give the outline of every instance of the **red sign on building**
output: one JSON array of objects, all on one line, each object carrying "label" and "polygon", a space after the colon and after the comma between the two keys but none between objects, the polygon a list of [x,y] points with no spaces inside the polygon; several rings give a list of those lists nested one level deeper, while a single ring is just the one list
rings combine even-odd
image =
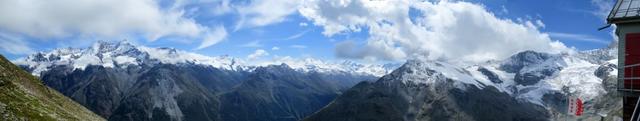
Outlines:
[{"label": "red sign on building", "polygon": [[570,96],[568,100],[568,114],[570,115],[581,116],[583,114],[584,110],[583,103],[581,99],[573,97]]}]

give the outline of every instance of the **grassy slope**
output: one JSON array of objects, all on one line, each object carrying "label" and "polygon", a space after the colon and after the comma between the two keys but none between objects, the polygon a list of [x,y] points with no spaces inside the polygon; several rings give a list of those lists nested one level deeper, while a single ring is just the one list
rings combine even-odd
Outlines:
[{"label": "grassy slope", "polygon": [[4,117],[0,120],[36,120],[43,121],[66,120],[84,120],[99,121],[104,119],[77,103],[58,92],[44,85],[35,77],[8,61],[4,56],[0,55],[0,117]]}]

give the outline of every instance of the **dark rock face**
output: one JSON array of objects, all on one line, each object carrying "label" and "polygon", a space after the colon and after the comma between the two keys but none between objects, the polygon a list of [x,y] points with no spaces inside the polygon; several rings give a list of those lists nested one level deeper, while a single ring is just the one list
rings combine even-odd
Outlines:
[{"label": "dark rock face", "polygon": [[542,100],[546,106],[555,111],[564,113],[568,110],[567,107],[568,103],[567,99],[567,95],[559,92],[552,92],[554,93],[550,93],[543,95]]},{"label": "dark rock face", "polygon": [[[168,116],[172,117],[167,119],[175,120],[185,117],[207,120],[214,120],[217,116],[218,101],[212,90],[223,90],[230,87],[235,82],[214,82],[223,79],[218,79],[210,78],[210,75],[217,75],[213,71],[200,73],[191,73],[200,67],[197,67],[164,64],[151,67],[139,66],[133,66],[126,68],[105,68],[101,66],[90,66],[83,70],[69,71],[73,69],[66,67],[58,67],[44,73],[41,77],[46,84],[60,91],[98,114],[111,120],[154,120],[158,116],[164,117]],[[199,81],[213,81],[210,83],[218,83],[220,87],[211,87],[207,88]],[[173,114],[159,114],[155,112],[171,112],[174,109]],[[197,79],[209,78],[211,80],[199,80]],[[191,107],[209,107],[207,108],[189,108]],[[236,81],[234,80],[224,80],[227,81]]]},{"label": "dark rock face", "polygon": [[456,87],[453,85],[456,80],[452,80],[444,77],[433,70],[425,72],[426,76],[436,81],[436,83],[427,84],[410,82],[405,83],[399,78],[406,74],[411,74],[414,70],[408,69],[404,69],[403,66],[389,75],[383,77],[374,83],[368,82],[362,82],[352,88],[341,95],[329,105],[305,119],[311,121],[358,121],[362,120],[385,121],[422,120],[445,121],[458,121],[462,120],[469,121],[476,120],[480,121],[503,120],[524,120],[531,121],[548,120],[550,115],[544,107],[527,102],[519,101],[507,94],[499,91],[492,87],[487,87],[482,89],[469,85],[464,90]]},{"label": "dark rock face", "polygon": [[286,65],[263,67],[257,69],[253,72],[225,70],[211,67],[192,64],[144,64],[140,65],[130,65],[126,67],[107,68],[100,66],[89,66],[83,70],[63,65],[54,67],[50,70],[42,73],[41,77],[44,83],[61,92],[100,115],[110,120],[195,120],[199,121],[210,120],[299,120],[321,108],[327,104],[343,91],[363,80],[371,80],[376,77],[340,73],[300,72],[292,69]]},{"label": "dark rock face", "polygon": [[497,74],[494,73],[485,68],[481,67],[477,69],[479,70],[477,71],[479,71],[484,75],[491,81],[494,83],[502,83],[502,81]]},{"label": "dark rock face", "polygon": [[[293,70],[286,65],[259,67],[249,77],[249,79],[238,86],[229,93],[224,94],[220,97],[223,104],[221,110],[222,120],[264,120],[293,121],[300,120],[305,117],[326,105],[337,96],[342,88],[336,84],[340,80],[330,80],[317,73],[306,74]],[[356,80],[354,79],[343,79],[346,80]],[[358,78],[364,80],[368,78]]]},{"label": "dark rock face", "polygon": [[247,79],[249,72],[241,71],[231,71],[215,68],[203,66],[191,66],[187,69],[183,69],[184,73],[188,74],[199,75],[194,77],[200,84],[210,91],[215,92],[225,92],[229,90],[234,86],[239,84],[243,81]]},{"label": "dark rock face", "polygon": [[[127,97],[118,107],[110,120],[124,120],[133,119],[146,116],[151,114],[150,120],[163,119],[168,119],[175,120],[187,117],[202,120],[213,120],[219,115],[216,109],[218,106],[218,102],[214,94],[198,83],[198,80],[193,79],[205,75],[200,75],[191,73],[187,73],[192,67],[186,66],[184,67],[172,65],[159,65],[152,68],[144,74],[140,76],[133,88],[135,93]],[[126,114],[146,114],[146,115],[135,117],[127,117]],[[180,105],[180,102],[193,102]],[[188,107],[209,107],[207,108],[190,108]],[[149,119],[144,118],[140,120],[149,120]],[[159,114],[155,112],[164,112]],[[170,118],[161,118],[163,117],[172,117]],[[132,108],[130,110],[126,108]]]},{"label": "dark rock face", "polygon": [[510,120],[515,121],[519,120],[524,121],[540,121],[549,120],[550,115],[544,107],[527,102],[518,101],[512,97],[507,94],[500,92],[496,89],[491,87],[480,89],[473,87],[466,90],[453,89],[452,93],[456,102],[462,109],[466,113],[470,115],[475,120],[481,121],[504,120]]},{"label": "dark rock face", "polygon": [[353,121],[366,120],[389,121],[416,120],[450,121],[469,120],[485,121],[498,120],[515,120],[538,121],[548,120],[549,115],[543,107],[533,104],[525,102],[520,102],[508,95],[500,92],[493,88],[480,89],[473,87],[466,90],[455,89],[440,85],[436,86],[408,84],[404,86],[398,85],[394,85],[386,86],[381,83],[376,83],[362,82],[336,99],[333,103],[306,119],[310,121],[323,121],[327,120],[336,121]]},{"label": "dark rock face", "polygon": [[500,69],[510,73],[514,73],[518,72],[523,68],[530,65],[533,65],[542,63],[547,60],[553,58],[553,55],[545,53],[543,53],[532,51],[524,51],[510,57],[507,61],[500,65]]},{"label": "dark rock face", "polygon": [[615,70],[618,67],[614,64],[604,64],[602,65],[597,69],[596,70],[593,74],[600,78],[602,79],[606,79],[610,72]]},{"label": "dark rock face", "polygon": [[[503,62],[498,68],[502,70],[511,73],[516,73],[514,80],[517,83],[525,86],[530,85],[536,84],[541,80],[547,77],[551,76],[557,72],[563,69],[560,65],[559,67],[556,62],[563,62],[565,61],[559,61],[561,55],[555,55],[546,53],[542,53],[533,51],[524,51],[512,56]],[[559,64],[565,64],[561,63]]]},{"label": "dark rock face", "polygon": [[530,85],[536,84],[537,83],[541,80],[552,75],[557,72],[561,70],[561,68],[544,68],[546,69],[542,69],[530,72],[522,72],[516,73],[514,80],[517,83],[525,86]]},{"label": "dark rock face", "polygon": [[91,110],[104,117],[108,118],[119,104],[119,100],[123,97],[123,93],[127,87],[123,87],[130,84],[125,84],[118,80],[124,80],[121,75],[126,75],[126,74],[111,72],[114,70],[107,69],[97,66],[89,66],[83,71],[77,70],[73,72],[71,67],[61,66],[55,68],[41,76],[41,78],[45,84],[53,88],[70,97],[81,104],[86,106]]}]

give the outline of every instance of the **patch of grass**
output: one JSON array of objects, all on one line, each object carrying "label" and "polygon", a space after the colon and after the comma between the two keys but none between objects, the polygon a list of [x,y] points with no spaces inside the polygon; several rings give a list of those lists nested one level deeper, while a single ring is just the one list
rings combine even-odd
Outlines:
[{"label": "patch of grass", "polygon": [[42,121],[73,120],[104,120],[104,119],[93,113],[79,104],[66,97],[60,93],[46,86],[34,76],[30,75],[29,73],[14,65],[0,55],[0,93],[0,103],[5,107],[0,107],[0,116],[4,116],[3,118],[11,120],[12,119],[22,119]]}]

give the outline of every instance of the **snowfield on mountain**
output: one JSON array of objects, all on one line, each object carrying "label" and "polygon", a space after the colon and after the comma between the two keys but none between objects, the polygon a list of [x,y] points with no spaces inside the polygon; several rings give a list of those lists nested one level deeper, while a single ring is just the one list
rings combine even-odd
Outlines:
[{"label": "snowfield on mountain", "polygon": [[[603,115],[608,120],[621,117],[622,101],[617,98],[618,94],[615,87],[617,73],[617,47],[606,48],[580,52],[551,54],[532,51],[523,51],[503,60],[497,60],[474,64],[456,64],[445,61],[419,60],[409,60],[404,65],[374,82],[362,82],[344,93],[326,107],[306,118],[305,120],[328,120],[339,121],[362,120],[449,120],[453,121],[462,120],[568,120],[599,120]],[[578,117],[567,114],[567,100],[568,96],[580,98],[585,103],[585,112],[583,116]]]}]

